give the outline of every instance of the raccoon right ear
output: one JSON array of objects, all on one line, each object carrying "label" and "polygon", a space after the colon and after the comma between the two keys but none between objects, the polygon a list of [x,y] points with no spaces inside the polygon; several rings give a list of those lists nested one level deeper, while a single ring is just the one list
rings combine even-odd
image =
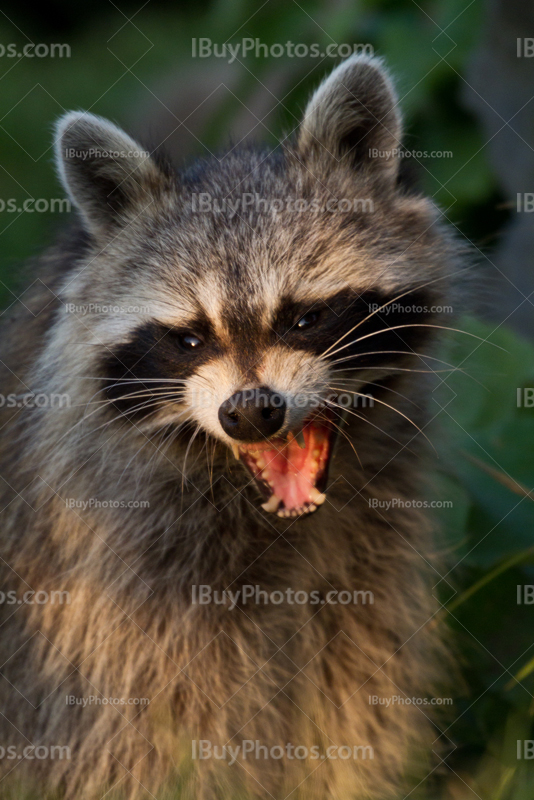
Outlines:
[{"label": "raccoon right ear", "polygon": [[68,112],[59,119],[56,125],[55,145],[57,170],[64,187],[73,203],[78,209],[88,230],[97,236],[108,237],[119,230],[152,205],[166,182],[165,177],[148,152],[122,130],[106,119],[84,112]]},{"label": "raccoon right ear", "polygon": [[364,55],[354,55],[342,62],[323,82],[311,97],[297,135],[297,150],[300,160],[309,165],[313,174],[329,172],[338,164],[342,167],[363,169],[375,177],[396,178],[399,164],[398,150],[402,133],[402,125],[395,90],[381,59]]}]

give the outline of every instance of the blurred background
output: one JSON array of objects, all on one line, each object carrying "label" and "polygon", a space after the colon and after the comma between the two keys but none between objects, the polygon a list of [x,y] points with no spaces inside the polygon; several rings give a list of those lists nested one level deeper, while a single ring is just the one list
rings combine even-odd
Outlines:
[{"label": "blurred background", "polygon": [[[444,372],[433,397],[435,422],[430,433],[438,453],[438,481],[432,496],[453,504],[440,510],[438,547],[449,565],[436,574],[435,594],[444,606],[429,624],[453,628],[465,680],[452,686],[453,702],[435,735],[444,748],[409,797],[430,800],[532,800],[534,792],[534,614],[534,412],[534,99],[534,4],[518,0],[495,2],[488,0],[256,0],[184,0],[180,2],[95,0],[87,5],[58,0],[31,9],[14,0],[3,0],[0,16],[0,297],[3,308],[24,300],[23,262],[40,251],[69,219],[52,163],[52,124],[65,109],[84,109],[111,118],[151,147],[163,143],[178,164],[247,138],[272,144],[295,128],[311,90],[353,46],[384,57],[395,76],[406,123],[405,147],[410,152],[423,190],[431,195],[479,264],[480,311],[458,326],[480,338],[452,333],[443,359],[459,368]],[[286,42],[308,46],[289,56]],[[235,55],[221,50],[225,42],[233,46]],[[327,45],[335,45],[334,55],[324,55]]]}]

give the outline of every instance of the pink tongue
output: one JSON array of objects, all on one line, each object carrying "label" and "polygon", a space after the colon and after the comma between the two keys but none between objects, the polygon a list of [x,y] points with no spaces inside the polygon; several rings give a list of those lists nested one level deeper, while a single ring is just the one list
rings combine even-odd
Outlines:
[{"label": "pink tongue", "polygon": [[280,449],[267,449],[262,451],[261,455],[266,465],[261,471],[261,478],[269,483],[274,494],[282,501],[286,509],[295,509],[314,502],[315,485],[317,474],[323,467],[327,457],[328,446],[325,432],[321,426],[311,423],[304,428],[305,448],[301,449],[295,439],[288,443],[280,442]]}]

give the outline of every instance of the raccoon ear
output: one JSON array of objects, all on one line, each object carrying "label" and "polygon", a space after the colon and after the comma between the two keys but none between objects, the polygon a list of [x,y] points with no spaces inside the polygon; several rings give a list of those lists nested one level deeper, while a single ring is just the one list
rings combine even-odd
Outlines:
[{"label": "raccoon ear", "polygon": [[340,165],[361,168],[385,178],[396,178],[399,162],[396,152],[400,145],[402,126],[395,90],[381,59],[367,56],[354,55],[343,62],[327,77],[314,93],[309,102],[297,136],[297,149],[299,157],[305,162],[314,162],[325,170],[331,170],[334,158]]},{"label": "raccoon ear", "polygon": [[155,162],[145,150],[122,130],[106,119],[85,112],[68,112],[59,119],[56,125],[55,145],[57,170],[64,187],[73,203],[78,208],[89,231],[98,236],[108,236],[136,217],[143,209],[151,206],[165,183],[165,177]]}]

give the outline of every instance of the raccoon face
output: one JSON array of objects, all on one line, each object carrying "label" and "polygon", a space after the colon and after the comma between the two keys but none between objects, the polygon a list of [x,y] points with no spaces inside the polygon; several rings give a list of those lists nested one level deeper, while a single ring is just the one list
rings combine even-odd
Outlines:
[{"label": "raccoon face", "polygon": [[[430,202],[404,193],[398,186],[400,121],[394,90],[379,60],[355,56],[338,66],[313,95],[294,140],[284,142],[276,154],[246,149],[198,163],[182,173],[173,172],[109,122],[85,113],[69,113],[58,122],[57,150],[60,175],[91,239],[90,252],[64,292],[65,300],[94,307],[96,312],[83,317],[82,334],[97,345],[98,368],[110,404],[138,429],[183,427],[185,444],[199,430],[229,448],[254,478],[266,511],[283,517],[310,514],[324,502],[330,461],[339,427],[358,425],[359,411],[342,411],[338,399],[341,392],[360,396],[368,383],[383,383],[413,366],[435,320],[429,309],[444,296],[450,249],[439,228]],[[131,309],[131,313],[99,313],[98,304],[113,309]]]}]

